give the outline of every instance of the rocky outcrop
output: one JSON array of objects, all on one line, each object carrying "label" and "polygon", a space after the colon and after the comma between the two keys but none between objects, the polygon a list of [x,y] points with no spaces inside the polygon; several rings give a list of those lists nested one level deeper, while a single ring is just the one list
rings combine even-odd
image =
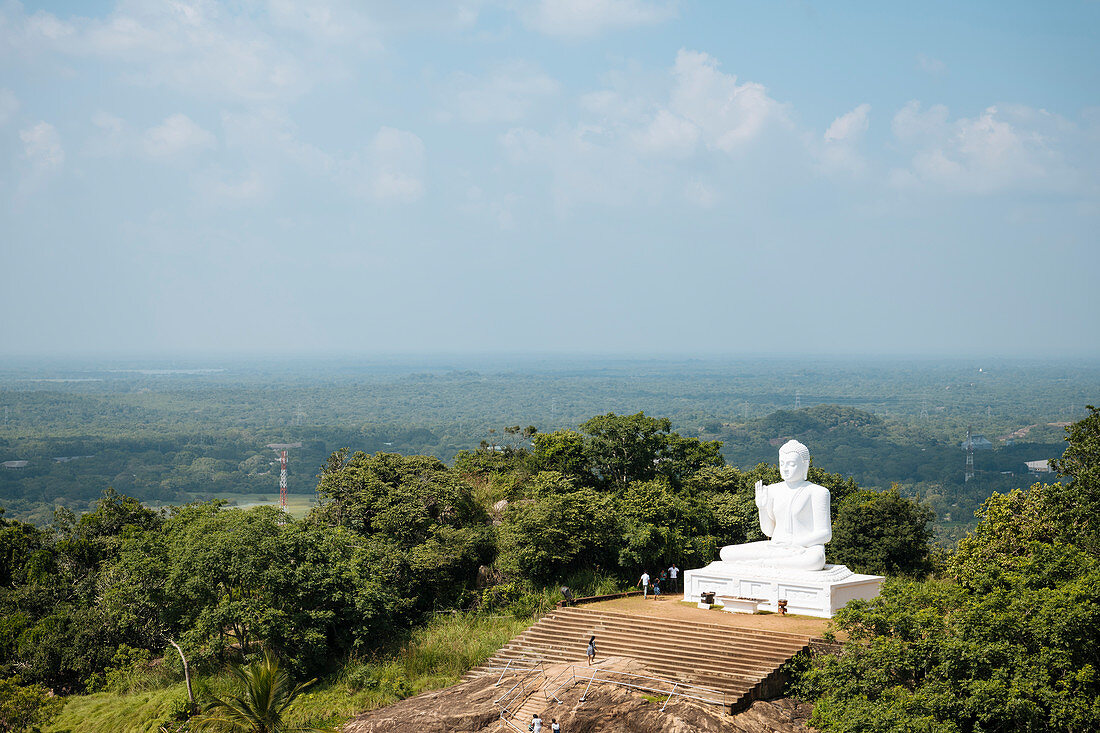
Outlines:
[{"label": "rocky outcrop", "polygon": [[499,722],[500,710],[493,702],[501,693],[501,689],[492,685],[495,680],[486,676],[445,689],[421,694],[355,717],[341,729],[346,733],[445,733],[488,730],[495,723]]},{"label": "rocky outcrop", "polygon": [[[664,700],[654,695],[646,696],[616,685],[596,684],[588,691],[586,700],[580,701],[585,689],[583,684],[558,693],[562,703],[551,701],[536,706],[548,733],[551,720],[556,718],[565,733],[805,733],[811,706],[789,700],[757,701],[749,708],[732,716],[720,707],[676,698],[661,711]],[[481,677],[444,690],[420,695],[356,717],[343,728],[346,733],[452,733],[484,730],[490,733],[515,733],[515,729],[499,718],[500,710],[492,703],[508,686],[494,687],[494,677]],[[614,666],[625,671],[642,671],[633,661],[624,660]],[[523,731],[531,720],[525,714],[525,719],[514,721]]]}]

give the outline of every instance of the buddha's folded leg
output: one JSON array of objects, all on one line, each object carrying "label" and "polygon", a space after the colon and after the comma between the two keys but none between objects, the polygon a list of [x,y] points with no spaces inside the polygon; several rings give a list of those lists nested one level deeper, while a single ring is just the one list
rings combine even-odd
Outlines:
[{"label": "buddha's folded leg", "polygon": [[825,563],[825,553],[823,544],[806,547],[783,545],[768,541],[757,542],[726,546],[720,549],[720,559],[725,562],[756,562],[766,566],[805,570],[821,570]]},{"label": "buddha's folded leg", "polygon": [[820,570],[824,568],[825,562],[825,554],[824,545],[816,545],[805,548],[791,548],[792,552],[786,554],[774,556],[764,561],[768,564],[777,567],[802,570]]},{"label": "buddha's folded leg", "polygon": [[768,541],[758,541],[754,542],[727,546],[721,548],[719,553],[721,561],[730,562],[742,562],[766,559],[772,556],[774,546]]}]

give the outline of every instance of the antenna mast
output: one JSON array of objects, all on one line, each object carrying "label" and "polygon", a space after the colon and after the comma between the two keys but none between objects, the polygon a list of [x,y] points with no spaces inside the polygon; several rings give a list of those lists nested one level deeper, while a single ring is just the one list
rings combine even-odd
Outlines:
[{"label": "antenna mast", "polygon": [[286,512],[287,506],[287,481],[288,449],[293,448],[302,448],[302,442],[297,443],[275,444],[269,444],[265,446],[276,451],[280,458],[280,478],[279,482],[280,490],[280,498],[279,505],[282,510]]},{"label": "antenna mast", "polygon": [[966,458],[964,479],[964,483],[975,477],[974,465],[973,442],[971,435],[971,428],[968,427],[966,435]]}]

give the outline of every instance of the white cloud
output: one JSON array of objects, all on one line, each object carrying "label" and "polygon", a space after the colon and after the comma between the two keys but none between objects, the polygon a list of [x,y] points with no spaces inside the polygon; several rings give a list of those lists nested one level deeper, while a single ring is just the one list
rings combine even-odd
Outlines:
[{"label": "white cloud", "polygon": [[922,54],[917,55],[917,67],[923,71],[934,76],[941,76],[947,73],[947,67],[946,63],[939,59]]},{"label": "white cloud", "polygon": [[153,158],[172,158],[192,154],[214,146],[216,141],[213,134],[199,126],[185,115],[178,113],[167,117],[162,124],[148,129],[142,140],[142,148],[145,154]]},{"label": "white cloud", "polygon": [[195,96],[256,101],[294,98],[307,89],[321,73],[317,68],[306,73],[296,52],[270,35],[261,21],[249,13],[234,14],[228,8],[210,0],[178,0],[162,3],[121,0],[110,14],[103,18],[75,17],[67,21],[43,10],[27,17],[17,4],[0,10],[0,42],[26,55],[49,53],[80,58],[90,57],[120,63],[122,78],[143,86],[166,86]]},{"label": "white cloud", "polygon": [[674,157],[687,157],[694,152],[701,133],[697,125],[690,121],[677,116],[667,110],[661,109],[647,127],[631,134],[635,145],[643,152]]},{"label": "white cloud", "polygon": [[65,159],[65,153],[55,126],[43,121],[33,126],[21,130],[19,134],[24,148],[23,153],[35,172],[44,174],[58,170],[63,166]]},{"label": "white cloud", "polygon": [[312,0],[305,2],[294,0],[268,0],[268,12],[272,21],[278,26],[296,31],[326,43],[355,43],[365,48],[376,49],[380,44],[377,38],[381,28],[353,3],[340,0]]},{"label": "white cloud", "polygon": [[23,146],[23,159],[28,163],[18,188],[24,193],[35,189],[63,167],[65,160],[65,153],[58,133],[55,127],[49,123],[43,121],[19,131],[19,136]]},{"label": "white cloud", "polygon": [[466,215],[482,218],[487,218],[495,222],[498,228],[502,230],[511,230],[514,226],[514,216],[512,210],[518,200],[516,194],[508,193],[497,199],[490,197],[478,186],[473,185],[466,188],[464,201],[458,204],[457,209]]},{"label": "white cloud", "polygon": [[737,76],[720,72],[717,60],[705,53],[682,50],[678,54],[673,70],[675,82],[669,102],[669,110],[674,114],[691,122],[699,128],[702,140],[710,147],[730,153],[754,140],[771,124],[788,126],[785,108],[768,95],[764,86],[753,82],[738,83]]},{"label": "white cloud", "polygon": [[0,88],[0,125],[4,124],[13,117],[20,107],[19,102],[15,95],[11,90]]},{"label": "white cloud", "polygon": [[907,103],[894,117],[892,124],[892,131],[899,141],[911,144],[937,140],[945,136],[948,132],[948,108],[942,105],[934,105],[926,111],[922,111],[921,104],[914,100]]},{"label": "white cloud", "polygon": [[640,0],[540,0],[537,4],[523,12],[521,16],[527,26],[547,35],[562,37],[591,37],[613,29],[656,24],[675,17],[676,9],[674,2],[644,2]]},{"label": "white cloud", "polygon": [[937,189],[963,193],[985,194],[1006,190],[1037,190],[1068,193],[1096,186],[1094,173],[1081,169],[1068,160],[1063,151],[1082,147],[1086,144],[1080,128],[1066,120],[1043,110],[1023,106],[989,107],[976,117],[949,120],[947,108],[937,106],[923,112],[918,102],[910,102],[894,116],[893,130],[898,141],[908,147],[909,166],[891,172],[891,181],[898,186],[929,186]]},{"label": "white cloud", "polygon": [[423,178],[425,155],[425,150],[422,140],[414,133],[389,127],[382,127],[376,134],[367,148],[362,160],[353,159],[350,164],[359,191],[368,198],[383,203],[413,203],[425,193]]},{"label": "white cloud", "polygon": [[858,146],[864,134],[869,128],[870,105],[864,103],[834,120],[824,134],[820,145],[815,148],[820,169],[827,174],[839,174],[862,175],[867,170],[867,163]]},{"label": "white cloud", "polygon": [[847,113],[835,119],[823,136],[826,143],[848,143],[856,141],[869,127],[869,120],[870,104],[863,103]]},{"label": "white cloud", "polygon": [[522,62],[517,62],[500,67],[488,75],[480,78],[464,73],[456,73],[450,81],[446,104],[451,113],[469,123],[505,122],[514,123],[524,118],[538,105],[556,96],[560,90],[558,82],[536,68]]},{"label": "white cloud", "polygon": [[685,198],[688,202],[700,208],[707,209],[713,208],[718,202],[720,197],[716,190],[709,185],[697,180],[693,180],[688,183],[684,193]]},{"label": "white cloud", "polygon": [[501,137],[501,144],[512,163],[548,170],[551,179],[550,188],[556,213],[563,217],[579,205],[619,206],[656,203],[655,189],[663,187],[663,179],[649,174],[641,160],[620,137],[599,126],[579,125],[571,129],[561,129],[550,135],[527,129],[512,129]]},{"label": "white cloud", "polygon": [[226,148],[244,153],[253,166],[266,167],[268,175],[274,175],[276,169],[289,166],[312,175],[321,175],[331,172],[335,166],[333,157],[317,147],[298,140],[296,125],[284,111],[270,108],[262,108],[243,112],[223,113],[222,120]]},{"label": "white cloud", "polygon": [[72,24],[62,21],[55,16],[45,11],[38,11],[25,20],[25,27],[28,38],[32,40],[39,39],[51,42],[66,41],[76,34],[76,29]]},{"label": "white cloud", "polygon": [[[703,52],[679,51],[664,88],[654,88],[650,79],[642,86],[611,74],[611,82],[620,88],[592,91],[578,98],[579,121],[546,132],[517,127],[501,137],[501,143],[511,163],[548,170],[555,209],[561,215],[580,205],[600,204],[609,206],[644,205],[675,199],[706,208],[712,206],[724,196],[713,184],[698,183],[698,157],[709,150],[724,153],[713,164],[736,160],[727,172],[745,164],[746,156],[756,155],[777,141],[782,149],[803,149],[783,105],[770,97],[763,86],[720,71],[716,60]],[[776,140],[767,139],[778,132]]]},{"label": "white cloud", "polygon": [[93,114],[91,121],[95,131],[89,138],[86,144],[86,151],[93,156],[108,156],[117,155],[125,151],[127,147],[129,135],[125,121],[118,117],[101,110]]},{"label": "white cloud", "polygon": [[195,177],[195,186],[201,198],[211,205],[221,207],[248,204],[263,200],[269,195],[270,189],[267,177],[254,170],[248,171],[242,175],[237,175],[221,170],[209,170]]}]

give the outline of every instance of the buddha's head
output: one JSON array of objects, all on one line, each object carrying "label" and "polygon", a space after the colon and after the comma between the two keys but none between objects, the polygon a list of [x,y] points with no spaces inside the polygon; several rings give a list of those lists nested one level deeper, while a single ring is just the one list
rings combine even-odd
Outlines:
[{"label": "buddha's head", "polygon": [[789,484],[805,481],[807,477],[810,460],[809,450],[805,445],[795,440],[790,440],[779,449],[779,464],[781,477]]}]

